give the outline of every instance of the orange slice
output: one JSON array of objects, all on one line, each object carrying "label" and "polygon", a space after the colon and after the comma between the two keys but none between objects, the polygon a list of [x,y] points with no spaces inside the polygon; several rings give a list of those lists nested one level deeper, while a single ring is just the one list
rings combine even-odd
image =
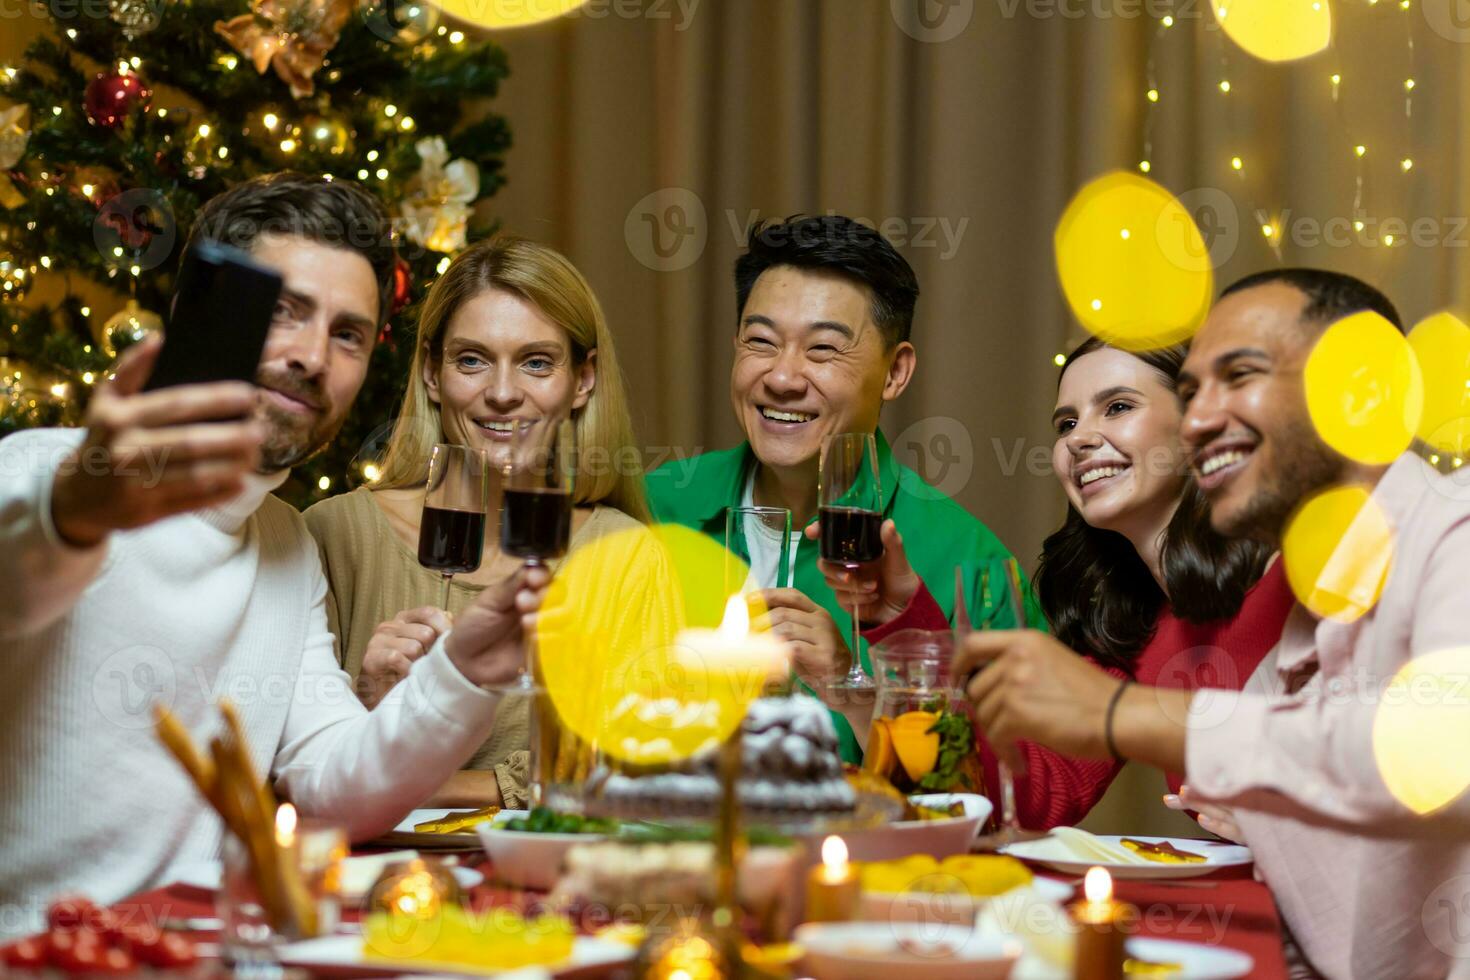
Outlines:
[{"label": "orange slice", "polygon": [[891,734],[893,746],[899,761],[911,780],[918,781],[933,770],[938,760],[940,741],[939,733],[930,731],[939,717],[935,713],[922,711],[909,711],[891,720]]}]

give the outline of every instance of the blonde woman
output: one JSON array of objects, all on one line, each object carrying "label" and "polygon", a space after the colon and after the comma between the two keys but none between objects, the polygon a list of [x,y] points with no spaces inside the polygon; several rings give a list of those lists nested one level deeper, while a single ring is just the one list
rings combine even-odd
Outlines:
[{"label": "blonde woman", "polygon": [[[606,320],[588,283],[566,258],[547,246],[501,235],[462,252],[432,287],[425,303],[403,410],[396,422],[378,480],[371,486],[319,502],[304,514],[320,547],[331,591],[327,606],[340,658],[366,705],[373,707],[449,627],[452,616],[487,586],[513,573],[521,563],[500,550],[498,460],[508,452],[509,429],[518,422],[572,416],[580,453],[570,551],[598,538],[647,523],[649,517],[622,377]],[[448,611],[439,609],[442,578],[418,564],[416,551],[430,451],[440,441],[483,448],[491,460],[491,491],[480,570],[454,577]],[[524,803],[528,740],[528,702],[509,695],[485,744],[434,801],[445,806]]]}]

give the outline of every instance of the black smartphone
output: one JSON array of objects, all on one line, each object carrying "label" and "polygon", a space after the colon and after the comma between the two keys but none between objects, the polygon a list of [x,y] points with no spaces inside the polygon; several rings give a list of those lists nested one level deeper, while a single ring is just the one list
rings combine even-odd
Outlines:
[{"label": "black smartphone", "polygon": [[164,345],[144,390],[153,390],[170,386],[234,380],[254,382],[277,302],[283,287],[282,277],[240,249],[205,238],[188,247],[181,261],[178,284],[165,333]]}]

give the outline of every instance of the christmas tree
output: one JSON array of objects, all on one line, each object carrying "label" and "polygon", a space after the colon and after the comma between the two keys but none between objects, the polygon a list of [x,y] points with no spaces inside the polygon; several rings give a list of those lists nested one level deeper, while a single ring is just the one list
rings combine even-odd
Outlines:
[{"label": "christmas tree", "polygon": [[[396,410],[412,348],[413,303],[453,253],[492,230],[472,220],[472,205],[499,188],[509,133],[502,117],[460,118],[465,99],[491,97],[508,71],[503,51],[489,41],[470,40],[423,0],[109,0],[104,17],[94,1],[52,0],[35,9],[53,28],[31,44],[21,65],[4,67],[0,82],[0,436],[30,426],[77,424],[89,393],[122,347],[161,327],[180,250],[198,206],[233,184],[261,173],[289,169],[355,180],[379,195],[393,215],[401,258],[394,315],[382,335],[355,411],[329,451],[299,467],[280,493],[300,506],[373,477],[372,459]],[[107,285],[117,297],[117,312],[91,309],[70,291],[79,277]],[[57,303],[25,305],[25,296],[38,276],[66,276],[67,295]]]}]

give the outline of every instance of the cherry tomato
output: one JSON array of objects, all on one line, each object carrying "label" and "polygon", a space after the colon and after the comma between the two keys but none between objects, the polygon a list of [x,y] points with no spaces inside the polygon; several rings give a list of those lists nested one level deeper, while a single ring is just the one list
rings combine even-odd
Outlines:
[{"label": "cherry tomato", "polygon": [[123,919],[119,914],[110,908],[100,907],[94,907],[86,919],[85,926],[94,931],[110,942],[115,943],[120,935]]},{"label": "cherry tomato", "polygon": [[77,929],[88,923],[95,912],[95,905],[85,895],[68,895],[55,900],[48,909],[48,925],[52,931]]},{"label": "cherry tomato", "polygon": [[121,928],[120,945],[128,950],[138,961],[151,965],[158,965],[155,961],[163,936],[156,926],[143,922],[126,924]]},{"label": "cherry tomato", "polygon": [[137,962],[131,953],[124,949],[114,947],[103,950],[100,962],[96,968],[96,972],[110,974],[119,974],[133,972],[137,967]]},{"label": "cherry tomato", "polygon": [[45,966],[48,960],[49,950],[45,936],[28,938],[11,944],[0,950],[0,962],[15,969],[37,969]]},{"label": "cherry tomato", "polygon": [[69,973],[91,972],[99,968],[106,950],[100,938],[95,933],[69,930],[53,930],[48,936],[49,950],[48,961],[52,966]]},{"label": "cherry tomato", "polygon": [[150,964],[164,969],[186,967],[195,963],[198,958],[197,950],[193,941],[185,936],[173,933],[163,933],[156,948],[154,960]]}]

